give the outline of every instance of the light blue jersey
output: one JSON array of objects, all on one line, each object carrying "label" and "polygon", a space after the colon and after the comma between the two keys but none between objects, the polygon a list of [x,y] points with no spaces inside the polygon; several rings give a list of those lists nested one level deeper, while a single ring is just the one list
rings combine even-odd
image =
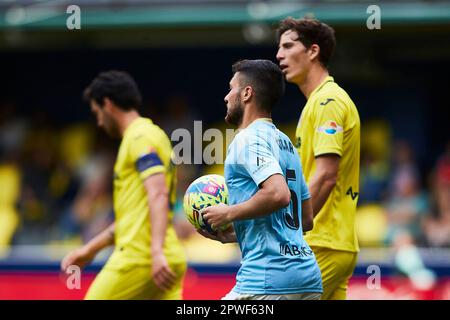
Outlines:
[{"label": "light blue jersey", "polygon": [[321,274],[314,255],[308,244],[304,241],[302,233],[301,201],[311,198],[303,176],[300,160],[296,150],[287,136],[276,128],[274,124],[264,119],[258,119],[246,128],[238,133],[229,147],[225,164],[225,177],[229,192],[229,205],[245,202],[259,190],[259,185],[274,174],[281,174],[285,177],[291,192],[291,202],[289,206],[261,218],[235,221],[233,224],[242,254],[241,266],[236,277],[236,284],[233,291],[242,294],[291,294],[309,292],[322,292]]}]

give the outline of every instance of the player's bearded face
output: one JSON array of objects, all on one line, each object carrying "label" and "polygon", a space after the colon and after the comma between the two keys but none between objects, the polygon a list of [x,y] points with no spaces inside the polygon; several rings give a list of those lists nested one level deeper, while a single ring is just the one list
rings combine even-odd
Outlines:
[{"label": "player's bearded face", "polygon": [[240,78],[239,72],[236,72],[230,82],[230,89],[224,100],[226,104],[227,108],[227,113],[225,119],[226,122],[231,125],[238,126],[241,124],[243,117],[243,105],[240,99],[241,94],[240,83],[239,76]]},{"label": "player's bearded face", "polygon": [[98,126],[104,129],[107,133],[109,135],[112,137],[120,137],[120,131],[118,126],[116,122],[110,114],[106,111],[104,107],[102,107],[95,102],[93,100],[91,103],[91,110],[94,114],[96,118]]},{"label": "player's bearded face", "polygon": [[104,113],[104,117],[103,126],[102,126],[109,136],[113,137],[114,138],[120,138],[121,134],[120,133],[119,127],[117,123],[111,115],[109,115],[105,110]]},{"label": "player's bearded face", "polygon": [[238,126],[242,123],[243,113],[243,108],[242,104],[240,100],[240,94],[237,94],[232,100],[228,100],[227,103],[227,114],[225,118],[226,122],[231,125]]}]

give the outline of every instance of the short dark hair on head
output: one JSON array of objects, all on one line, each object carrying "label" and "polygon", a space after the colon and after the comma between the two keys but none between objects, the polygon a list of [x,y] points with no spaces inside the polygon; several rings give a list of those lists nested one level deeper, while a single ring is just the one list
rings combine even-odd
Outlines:
[{"label": "short dark hair on head", "polygon": [[140,92],[136,83],[132,77],[127,72],[112,70],[110,71],[100,73],[90,84],[84,91],[83,96],[84,100],[88,102],[93,100],[102,107],[104,103],[104,98],[108,98],[121,109],[126,110],[137,109],[141,104],[142,100]]},{"label": "short dark hair on head", "polygon": [[270,60],[242,60],[233,64],[232,69],[233,74],[239,72],[242,76],[240,79],[240,85],[245,86],[250,85],[253,89],[255,93],[255,101],[265,111],[271,112],[274,105],[277,103],[284,93],[285,87],[284,78],[280,68]]},{"label": "short dark hair on head", "polygon": [[289,30],[296,31],[299,37],[298,39],[306,48],[310,48],[312,44],[316,44],[320,47],[319,60],[325,68],[327,67],[330,59],[334,52],[336,44],[335,32],[333,28],[324,23],[323,23],[318,20],[310,18],[294,19],[290,17],[281,21],[277,30],[277,37],[279,41],[283,33]]}]

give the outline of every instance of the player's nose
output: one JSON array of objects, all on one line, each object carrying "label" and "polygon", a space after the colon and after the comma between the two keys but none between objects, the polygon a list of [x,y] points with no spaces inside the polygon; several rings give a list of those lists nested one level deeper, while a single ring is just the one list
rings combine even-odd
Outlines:
[{"label": "player's nose", "polygon": [[284,58],[284,53],[283,55],[282,50],[281,48],[277,51],[276,58],[277,60],[281,62],[281,60],[285,59]]}]

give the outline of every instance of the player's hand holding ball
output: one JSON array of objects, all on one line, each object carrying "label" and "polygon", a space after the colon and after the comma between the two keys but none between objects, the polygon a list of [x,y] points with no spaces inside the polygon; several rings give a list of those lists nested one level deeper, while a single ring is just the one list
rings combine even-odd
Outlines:
[{"label": "player's hand holding ball", "polygon": [[224,244],[226,243],[230,243],[237,242],[236,235],[232,225],[225,231],[218,230],[213,234],[210,233],[204,229],[197,229],[198,233],[205,237],[213,240],[218,241]]},{"label": "player's hand holding ball", "polygon": [[230,212],[230,208],[227,204],[220,203],[220,204],[207,207],[203,209],[199,212],[202,217],[204,222],[210,226],[213,231],[219,230],[224,231],[229,228],[231,223]]}]

